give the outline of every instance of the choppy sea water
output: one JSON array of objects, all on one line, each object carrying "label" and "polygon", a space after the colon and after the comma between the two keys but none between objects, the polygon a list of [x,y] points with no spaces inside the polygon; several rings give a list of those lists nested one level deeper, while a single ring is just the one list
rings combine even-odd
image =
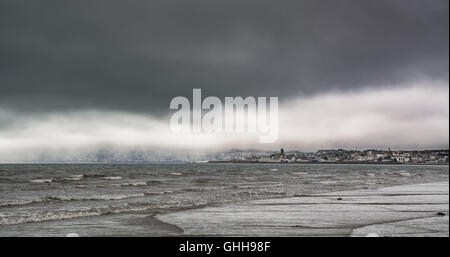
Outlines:
[{"label": "choppy sea water", "polygon": [[449,166],[370,165],[294,164],[110,164],[5,164],[0,166],[0,236],[64,236],[70,233],[76,233],[81,236],[156,236],[177,235],[181,233],[180,229],[172,225],[163,223],[152,217],[156,214],[223,203],[249,200],[297,196],[316,193],[362,189],[370,189],[396,185],[449,181]]}]

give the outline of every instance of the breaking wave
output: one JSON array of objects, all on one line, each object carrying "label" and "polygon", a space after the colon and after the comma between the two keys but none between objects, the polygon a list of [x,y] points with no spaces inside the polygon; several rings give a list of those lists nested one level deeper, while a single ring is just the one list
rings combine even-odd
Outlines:
[{"label": "breaking wave", "polygon": [[141,186],[147,186],[147,182],[145,181],[140,181],[138,182],[128,182],[117,184],[111,184],[111,186],[120,187],[124,187]]},{"label": "breaking wave", "polygon": [[53,179],[35,179],[33,180],[29,180],[30,183],[52,183]]},{"label": "breaking wave", "polygon": [[7,216],[0,213],[0,226],[5,225],[14,225],[18,224],[39,222],[46,221],[69,219],[114,214],[129,212],[153,210],[160,209],[181,209],[204,206],[207,204],[203,202],[183,201],[177,202],[171,201],[164,203],[150,203],[139,205],[134,205],[124,204],[120,206],[111,206],[88,209],[89,210],[82,210],[64,211],[66,210],[44,212],[40,213],[35,213],[25,216]]},{"label": "breaking wave", "polygon": [[9,207],[26,205],[36,203],[56,201],[81,201],[112,200],[121,200],[131,198],[141,197],[145,196],[145,193],[137,193],[139,194],[117,195],[104,195],[82,196],[66,196],[62,195],[46,196],[34,199],[13,201],[0,202],[0,207]]},{"label": "breaking wave", "polygon": [[101,178],[104,178],[102,179],[109,180],[119,180],[123,178],[120,176],[106,176]]}]

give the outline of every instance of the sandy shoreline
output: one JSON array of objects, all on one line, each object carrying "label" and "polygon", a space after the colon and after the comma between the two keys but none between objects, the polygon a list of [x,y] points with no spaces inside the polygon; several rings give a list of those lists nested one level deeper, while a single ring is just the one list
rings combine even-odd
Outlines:
[{"label": "sandy shoreline", "polygon": [[177,226],[185,232],[180,235],[189,236],[193,235],[232,236],[396,236],[449,236],[449,186],[448,182],[433,183],[387,187],[374,190],[360,190],[308,195],[288,198],[268,199],[234,203],[157,215],[156,217],[163,222]]}]

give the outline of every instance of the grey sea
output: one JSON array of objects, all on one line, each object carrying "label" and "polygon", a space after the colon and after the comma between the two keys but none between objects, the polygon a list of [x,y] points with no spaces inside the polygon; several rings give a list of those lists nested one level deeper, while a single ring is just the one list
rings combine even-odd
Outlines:
[{"label": "grey sea", "polygon": [[[378,189],[402,185],[414,185],[432,183],[443,183],[447,187],[446,202],[443,206],[447,206],[446,220],[448,228],[448,192],[449,166],[417,165],[405,165],[279,164],[205,164],[9,164],[0,165],[0,236],[64,236],[68,235],[91,236],[169,236],[186,235],[187,231],[183,224],[196,224],[206,222],[205,228],[208,232],[196,231],[195,235],[209,235],[214,227],[219,226],[227,217],[217,218],[204,216],[200,210],[224,210],[217,213],[231,210],[238,212],[241,204],[243,210],[256,201],[283,201],[283,199],[306,199],[305,196],[324,195],[340,196],[335,192],[367,192]],[[264,222],[269,225],[283,219],[282,213]],[[270,235],[286,235],[281,228]],[[430,209],[430,216],[435,214],[436,210]],[[228,206],[239,206],[234,209]]]}]

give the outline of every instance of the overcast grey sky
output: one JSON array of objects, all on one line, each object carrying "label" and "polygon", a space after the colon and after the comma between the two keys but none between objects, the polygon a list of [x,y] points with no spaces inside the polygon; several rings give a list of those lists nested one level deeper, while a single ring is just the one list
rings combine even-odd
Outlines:
[{"label": "overcast grey sky", "polygon": [[380,0],[327,0],[277,1],[255,0],[132,1],[59,1],[46,1],[1,0],[0,5],[0,106],[34,111],[64,109],[96,108],[148,112],[167,111],[167,103],[174,96],[192,94],[192,88],[202,88],[205,94],[220,96],[231,95],[294,96],[338,89],[348,89],[392,84],[423,77],[448,81],[449,35],[448,0]]},{"label": "overcast grey sky", "polygon": [[[148,115],[160,121],[169,113],[169,101],[177,95],[192,95],[192,88],[202,88],[203,95],[226,96],[279,96],[281,104],[304,99],[318,99],[325,94],[333,94],[338,98],[355,92],[377,98],[377,90],[405,90],[409,92],[415,88],[436,94],[448,94],[449,66],[449,0],[312,0],[290,1],[244,0],[192,0],[124,1],[106,0],[48,1],[0,0],[0,140],[33,138],[33,125],[27,125],[27,133],[23,124],[35,124],[55,111],[61,115],[85,111],[98,112],[98,117],[102,117],[101,112],[119,112],[131,115]],[[433,116],[439,114],[439,122],[423,126],[415,138],[426,135],[432,127],[444,131],[436,134],[431,145],[410,143],[416,147],[448,146],[448,124],[448,96],[431,103],[425,95],[423,99],[415,98],[416,107],[433,105]],[[410,99],[390,99],[393,109],[385,110],[377,109],[380,115],[390,115],[396,111],[412,121],[419,121],[430,116],[430,111],[402,109]],[[402,133],[395,121],[391,120],[391,133]],[[332,145],[339,145],[344,140],[337,135]],[[332,118],[325,115],[320,118],[325,121]],[[285,142],[295,142],[289,137],[285,137]],[[354,141],[369,139],[367,135]],[[56,125],[52,130],[61,131]],[[345,142],[354,143],[346,137]],[[308,113],[303,109],[297,113]]]}]

